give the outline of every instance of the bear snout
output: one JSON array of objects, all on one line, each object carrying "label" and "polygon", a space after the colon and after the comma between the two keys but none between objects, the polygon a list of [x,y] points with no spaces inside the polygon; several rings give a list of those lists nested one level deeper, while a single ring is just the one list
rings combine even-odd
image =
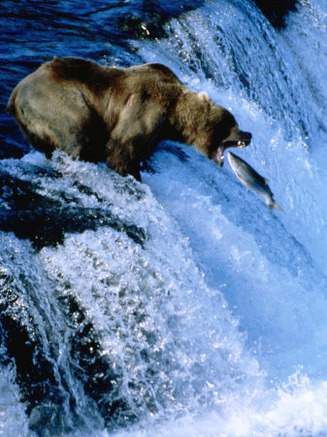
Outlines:
[{"label": "bear snout", "polygon": [[241,145],[241,147],[245,147],[249,145],[251,141],[252,137],[252,134],[250,132],[240,131],[239,132],[239,138],[238,142],[244,143],[244,146]]},{"label": "bear snout", "polygon": [[225,146],[225,149],[229,147],[245,147],[249,145],[252,138],[252,134],[249,132],[242,131],[237,129],[233,129],[230,135],[224,140],[222,144]]}]

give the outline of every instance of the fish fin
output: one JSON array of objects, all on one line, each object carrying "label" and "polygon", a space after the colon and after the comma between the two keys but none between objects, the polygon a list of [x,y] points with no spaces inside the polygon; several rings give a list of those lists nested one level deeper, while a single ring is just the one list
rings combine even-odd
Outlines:
[{"label": "fish fin", "polygon": [[246,189],[246,192],[248,192],[250,188],[250,187],[244,180],[240,179],[240,180],[244,185]]}]

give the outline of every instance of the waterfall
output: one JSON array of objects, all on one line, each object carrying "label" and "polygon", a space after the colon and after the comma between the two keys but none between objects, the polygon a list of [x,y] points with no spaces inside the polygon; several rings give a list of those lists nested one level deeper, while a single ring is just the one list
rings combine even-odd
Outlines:
[{"label": "waterfall", "polygon": [[[160,62],[169,66],[189,89],[207,92],[214,101],[232,111],[241,128],[253,133],[251,146],[235,152],[265,177],[284,213],[269,211],[261,197],[241,185],[226,161],[222,169],[187,145],[163,141],[142,171],[142,185],[131,177],[123,178],[103,165],[77,161],[59,152],[50,160],[33,150],[21,157],[0,160],[1,190],[0,242],[0,435],[9,436],[175,436],[322,436],[327,434],[327,359],[326,318],[327,174],[325,170],[327,128],[324,111],[327,94],[327,7],[322,0],[299,0],[296,11],[289,13],[285,29],[275,30],[252,1],[209,0],[165,21],[157,38],[131,38],[120,47],[93,40],[94,59],[102,63],[122,66],[138,62]],[[123,6],[99,7],[92,19],[98,26]],[[65,20],[69,20],[72,5],[66,1]]]}]

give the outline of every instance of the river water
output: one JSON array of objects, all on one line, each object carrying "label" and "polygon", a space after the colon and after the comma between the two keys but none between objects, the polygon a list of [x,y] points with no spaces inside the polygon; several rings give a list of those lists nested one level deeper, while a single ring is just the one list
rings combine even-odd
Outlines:
[{"label": "river water", "polygon": [[190,89],[208,92],[212,99],[234,113],[241,129],[253,132],[252,145],[236,152],[270,181],[269,185],[284,212],[269,212],[262,197],[243,188],[226,162],[221,170],[189,146],[164,141],[142,171],[142,184],[114,173],[103,165],[75,161],[58,152],[49,160],[26,144],[13,120],[1,112],[0,321],[0,436],[178,437],[327,436],[327,174],[326,123],[327,73],[327,8],[325,0],[299,0],[296,12],[288,14],[285,28],[276,30],[253,3],[239,0],[194,1],[181,9],[180,2],[147,2],[99,1],[78,3],[63,1],[3,1],[0,21],[2,34],[1,87],[3,109],[13,87],[27,74],[54,55],[85,56],[104,65],[127,66],[145,62],[161,62],[169,66]]}]

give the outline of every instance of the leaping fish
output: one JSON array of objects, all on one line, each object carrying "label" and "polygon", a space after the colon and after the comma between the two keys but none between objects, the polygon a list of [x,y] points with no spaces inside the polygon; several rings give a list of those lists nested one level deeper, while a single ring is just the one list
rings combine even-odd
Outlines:
[{"label": "leaping fish", "polygon": [[269,188],[267,179],[258,174],[252,167],[243,160],[231,152],[228,152],[228,160],[237,178],[244,184],[247,189],[251,189],[260,194],[265,198],[267,206],[270,210],[275,209],[280,211],[284,211],[282,209],[274,199],[273,194]]}]

